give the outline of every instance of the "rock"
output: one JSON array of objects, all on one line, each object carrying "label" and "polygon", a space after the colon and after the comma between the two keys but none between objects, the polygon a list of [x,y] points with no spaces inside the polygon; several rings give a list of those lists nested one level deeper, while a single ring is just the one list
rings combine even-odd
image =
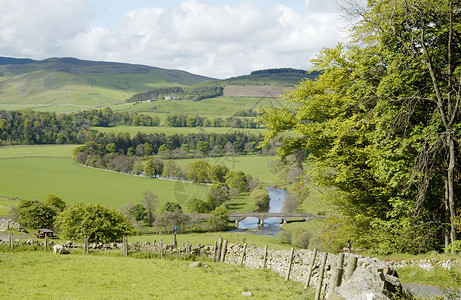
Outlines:
[{"label": "rock", "polygon": [[242,292],[242,294],[240,295],[245,296],[252,296],[253,295],[252,292]]},{"label": "rock", "polygon": [[207,268],[208,266],[208,265],[201,262],[193,262],[189,264],[189,267],[192,268],[200,267]]}]

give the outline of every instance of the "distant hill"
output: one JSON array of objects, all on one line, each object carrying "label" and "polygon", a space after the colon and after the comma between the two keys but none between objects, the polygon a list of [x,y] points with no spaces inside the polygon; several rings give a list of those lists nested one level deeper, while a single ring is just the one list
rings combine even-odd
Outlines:
[{"label": "distant hill", "polygon": [[280,68],[278,69],[270,69],[254,71],[250,74],[221,80],[209,81],[201,83],[184,88],[177,87],[164,89],[165,88],[154,89],[133,95],[126,102],[144,101],[148,100],[161,98],[167,95],[175,96],[181,99],[190,100],[198,100],[220,96],[245,97],[279,97],[284,91],[294,87],[302,80],[309,78],[313,80],[319,75],[319,72],[312,72],[308,74],[306,70],[302,70],[289,68]]},{"label": "distant hill", "polygon": [[86,107],[111,105],[121,103],[126,99],[137,93],[151,89],[181,86],[188,86],[203,82],[210,81],[214,79],[189,73],[184,71],[163,69],[142,65],[96,61],[81,60],[74,58],[51,58],[39,61],[20,58],[0,57],[0,104],[21,105],[35,104],[70,105]]}]

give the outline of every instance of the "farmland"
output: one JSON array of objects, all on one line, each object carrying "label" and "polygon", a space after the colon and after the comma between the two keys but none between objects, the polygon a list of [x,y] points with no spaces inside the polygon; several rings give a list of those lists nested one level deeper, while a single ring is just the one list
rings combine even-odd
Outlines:
[{"label": "farmland", "polygon": [[[203,198],[209,186],[202,184],[194,184],[185,182],[159,179],[152,179],[140,176],[127,175],[104,170],[90,168],[79,165],[72,160],[72,151],[75,145],[48,145],[46,146],[26,146],[4,147],[0,148],[0,168],[7,171],[8,176],[2,176],[0,180],[1,197],[35,200],[42,200],[46,195],[54,194],[60,197],[69,205],[81,202],[95,202],[105,204],[117,208],[127,202],[138,203],[142,202],[142,193],[146,190],[151,190],[159,196],[160,204],[169,201],[177,201],[182,205],[184,210],[188,210],[186,202],[194,197]],[[272,184],[277,180],[268,170],[271,158],[262,156],[241,156],[206,159],[210,164],[224,164],[231,170],[242,170],[246,173],[258,178],[266,184]],[[178,160],[177,163],[183,167],[197,159],[193,160]]]}]

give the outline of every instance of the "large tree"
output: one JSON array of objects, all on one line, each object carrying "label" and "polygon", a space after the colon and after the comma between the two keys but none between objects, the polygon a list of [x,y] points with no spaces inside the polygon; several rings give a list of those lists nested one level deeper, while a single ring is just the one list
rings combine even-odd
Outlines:
[{"label": "large tree", "polygon": [[266,144],[283,131],[296,131],[299,136],[286,140],[278,152],[283,158],[307,147],[310,153],[309,159],[314,166],[310,176],[317,184],[335,188],[328,194],[339,210],[340,216],[332,218],[342,226],[329,224],[330,232],[343,228],[335,237],[351,238],[362,247],[378,248],[382,251],[423,251],[443,246],[439,237],[443,227],[448,224],[451,242],[456,239],[454,220],[456,207],[455,190],[458,185],[456,163],[458,153],[460,80],[459,56],[460,24],[458,9],[451,1],[411,1],[388,0],[384,1],[370,1],[367,7],[349,6],[349,12],[359,17],[352,34],[358,39],[347,45],[325,50],[313,61],[315,69],[322,72],[317,81],[306,80],[287,96],[290,105],[280,108],[266,108],[261,118],[270,130],[265,139]]}]

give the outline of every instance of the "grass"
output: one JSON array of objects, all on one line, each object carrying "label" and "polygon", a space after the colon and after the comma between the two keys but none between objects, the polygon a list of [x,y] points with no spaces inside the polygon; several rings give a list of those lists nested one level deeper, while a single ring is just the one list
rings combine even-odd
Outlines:
[{"label": "grass", "polygon": [[226,117],[233,116],[236,112],[259,108],[267,105],[274,106],[280,106],[286,102],[284,100],[273,98],[236,97],[221,96],[221,97],[206,99],[198,101],[185,101],[175,100],[135,103],[129,103],[117,105],[110,107],[115,111],[131,111],[140,113],[153,112],[152,108],[155,107],[155,114],[159,114],[164,115],[169,113],[194,115],[198,114],[203,116],[214,117]]},{"label": "grass", "polygon": [[90,168],[76,164],[71,157],[71,151],[75,146],[64,145],[66,146],[36,146],[4,147],[0,148],[0,169],[5,171],[8,176],[0,177],[0,186],[1,196],[8,198],[17,198],[33,200],[42,200],[46,195],[53,194],[62,198],[69,206],[81,202],[97,202],[117,208],[126,203],[141,203],[143,198],[143,192],[148,189],[159,195],[159,202],[175,201],[181,204],[184,210],[188,212],[187,203],[192,197],[203,198],[208,188],[208,185],[196,184],[127,175],[108,171]]},{"label": "grass", "polygon": [[[126,203],[142,203],[144,190],[150,190],[158,195],[160,203],[175,201],[181,205],[184,211],[188,212],[187,202],[194,198],[204,199],[210,185],[188,183],[186,182],[156,179],[117,173],[104,170],[90,168],[79,165],[72,160],[71,154],[76,145],[49,145],[45,146],[26,146],[0,147],[0,169],[9,175],[0,177],[0,197],[34,200],[41,200],[49,194],[53,194],[63,199],[69,206],[81,202],[96,202],[118,208]],[[225,164],[230,170],[241,170],[258,178],[265,184],[272,184],[276,178],[266,168],[271,158],[258,156],[247,156],[245,157],[226,157],[206,159],[210,164]],[[178,164],[183,167],[196,160],[177,160]],[[14,203],[9,201],[9,205]]]},{"label": "grass", "polygon": [[189,268],[189,261],[150,259],[138,259],[127,257],[121,257],[72,255],[53,255],[42,251],[30,252],[0,253],[0,267],[2,275],[0,279],[0,299],[51,299],[55,298],[92,299],[125,298],[142,299],[150,298],[159,299],[216,299],[241,297],[242,292],[251,291],[256,299],[304,299],[312,297],[311,291],[305,292],[302,287],[302,283],[287,281],[277,274],[269,270],[254,270],[226,264],[209,262],[209,268]]},{"label": "grass", "polygon": [[411,266],[407,266],[409,267],[404,267],[397,270],[399,277],[400,281],[404,283],[408,283],[428,285],[451,288],[461,288],[461,266],[454,267],[450,270],[445,269],[441,267],[435,267],[429,270],[425,270],[419,267]]}]

